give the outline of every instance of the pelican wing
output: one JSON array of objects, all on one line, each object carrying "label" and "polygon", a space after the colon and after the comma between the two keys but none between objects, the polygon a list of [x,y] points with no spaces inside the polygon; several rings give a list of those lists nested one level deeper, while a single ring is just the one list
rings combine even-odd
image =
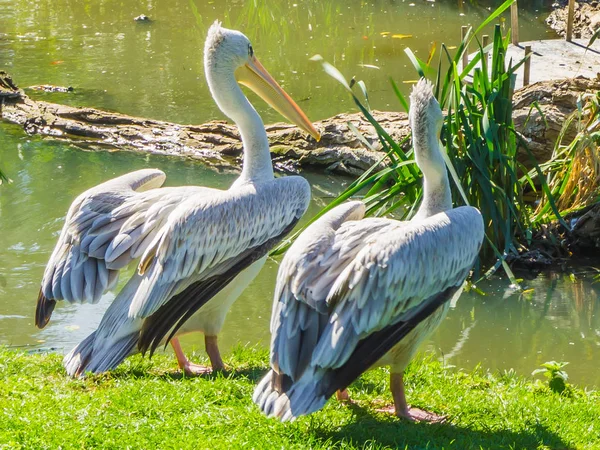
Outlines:
[{"label": "pelican wing", "polygon": [[36,325],[42,329],[47,323],[57,300],[66,300],[70,302],[92,302],[100,297],[102,292],[110,288],[116,281],[118,272],[109,270],[103,260],[95,258],[88,258],[87,254],[81,250],[81,244],[95,221],[109,214],[137,193],[161,186],[165,179],[165,173],[156,169],[144,169],[115,178],[92,188],[79,195],[69,208],[62,231],[44,272],[36,312]]},{"label": "pelican wing", "polygon": [[298,238],[286,254],[279,269],[271,322],[271,363],[276,370],[289,375],[295,380],[299,378],[309,364],[312,353],[328,321],[329,309],[327,298],[332,286],[346,265],[350,263],[361,249],[365,238],[374,231],[386,228],[395,223],[386,219],[363,219],[365,207],[362,202],[348,202],[331,210],[312,224]]},{"label": "pelican wing", "polygon": [[[360,360],[366,363],[351,379],[345,379],[348,384],[382,356],[417,324],[434,311],[440,305],[451,298],[462,286],[478,254],[484,235],[483,222],[479,211],[470,207],[462,207],[438,214],[418,222],[405,223],[395,232],[384,231],[372,234],[354,260],[344,270],[333,285],[328,300],[332,312],[328,325],[313,354],[311,364],[322,368],[337,369],[340,380],[344,379],[344,370],[351,368],[345,364],[351,359],[359,359],[355,352],[361,351]],[[400,327],[406,332],[394,334],[396,327]],[[377,339],[367,339],[375,333],[380,333]],[[380,345],[383,339],[387,339],[387,345]],[[408,327],[401,323],[411,323]]]},{"label": "pelican wing", "polygon": [[146,318],[138,346],[143,352],[150,347],[152,352],[172,328],[172,334],[197,310],[225,286],[239,273],[253,262],[261,258],[281,239],[290,231],[305,211],[310,200],[310,189],[306,181],[299,177],[287,177],[260,184],[258,188],[250,184],[207,197],[198,197],[190,199],[178,207],[142,257],[139,268],[144,277],[129,309],[129,317]]},{"label": "pelican wing", "polygon": [[460,289],[478,253],[483,237],[483,224],[479,212],[475,208],[461,207],[418,222],[401,222],[384,219],[368,219],[346,222],[335,231],[320,250],[321,261],[314,260],[308,271],[309,275],[303,274],[303,266],[309,255],[307,247],[295,249],[303,257],[291,262],[292,268],[283,265],[279,272],[272,326],[272,367],[281,378],[280,382],[297,381],[308,368],[335,370],[334,382],[327,383],[332,390],[329,395],[348,384],[382,356],[417,324]]},{"label": "pelican wing", "polygon": [[201,192],[214,192],[212,189],[193,187],[154,189],[164,184],[165,176],[162,171],[154,169],[144,169],[110,180],[83,193],[73,202],[69,210],[59,239],[44,273],[36,313],[36,325],[42,329],[49,320],[56,301],[65,300],[71,303],[94,303],[117,282],[119,270],[138,257],[150,243],[172,210],[187,196]]}]

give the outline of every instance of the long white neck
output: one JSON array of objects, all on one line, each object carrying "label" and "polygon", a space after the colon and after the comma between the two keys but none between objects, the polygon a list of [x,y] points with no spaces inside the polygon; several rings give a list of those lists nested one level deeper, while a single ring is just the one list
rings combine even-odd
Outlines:
[{"label": "long white neck", "polygon": [[414,218],[418,220],[423,219],[447,210],[452,209],[452,203],[451,192],[445,163],[442,155],[438,136],[435,130],[430,127],[421,128],[420,133],[414,133],[413,138],[414,148],[417,162],[423,174],[423,200]]},{"label": "long white neck", "polygon": [[222,112],[235,122],[241,134],[244,154],[242,173],[236,181],[233,186],[250,182],[254,183],[273,179],[274,175],[267,136],[262,119],[244,95],[232,72],[218,73],[209,65],[206,69],[207,80],[212,95]]}]

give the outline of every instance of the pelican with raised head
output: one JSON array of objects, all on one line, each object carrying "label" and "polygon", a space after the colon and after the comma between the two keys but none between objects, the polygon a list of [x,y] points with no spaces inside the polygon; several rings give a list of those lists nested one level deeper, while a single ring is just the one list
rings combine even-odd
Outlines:
[{"label": "pelican with raised head", "polygon": [[70,376],[79,376],[88,371],[96,373],[113,369],[127,356],[140,350],[153,352],[161,341],[171,340],[180,367],[188,374],[203,373],[212,369],[191,363],[184,354],[175,335],[195,331],[204,332],[206,349],[213,369],[223,369],[223,364],[217,344],[217,337],[229,308],[262,267],[268,251],[291,230],[306,210],[310,199],[310,187],[305,179],[297,176],[274,178],[267,137],[261,118],[242,92],[238,83],[248,86],[285,117],[318,140],[320,135],[300,109],[259,62],[248,39],[241,32],[225,29],[216,21],[208,31],[204,55],[205,73],[211,93],[220,109],[238,125],[243,143],[244,155],[242,172],[230,188],[225,191],[203,187],[159,188],[165,180],[165,173],[154,169],[141,170],[117,178],[84,192],[71,205],[61,234],[44,274],[36,311],[36,325],[41,328],[47,324],[57,301],[62,300],[72,303],[97,302],[105,291],[114,286],[120,269],[141,258],[137,272],[122,289],[104,315],[98,328],[67,355],[63,362]]},{"label": "pelican with raised head", "polygon": [[408,407],[404,393],[403,372],[419,345],[440,323],[447,313],[449,300],[460,295],[464,281],[476,259],[484,236],[483,218],[477,209],[466,206],[453,209],[448,178],[439,140],[443,116],[429,83],[421,79],[411,94],[410,121],[416,160],[423,173],[424,183],[423,201],[415,217],[409,222],[380,218],[365,218],[365,205],[358,201],[343,204],[331,210],[308,227],[293,244],[283,259],[278,274],[271,323],[271,369],[255,389],[253,400],[264,413],[284,421],[319,410],[335,392],[339,398],[347,397],[346,387],[372,365],[390,365],[395,414],[410,420],[440,420],[441,416]]}]

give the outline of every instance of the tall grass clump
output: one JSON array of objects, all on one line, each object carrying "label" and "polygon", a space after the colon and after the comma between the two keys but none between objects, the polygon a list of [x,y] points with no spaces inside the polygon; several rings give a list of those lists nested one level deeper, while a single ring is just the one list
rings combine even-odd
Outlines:
[{"label": "tall grass clump", "polygon": [[[495,26],[492,44],[483,48],[476,37],[481,30],[499,17],[515,0],[507,0],[486,19],[475,31],[469,31],[453,56],[443,44],[437,64],[432,64],[433,48],[427,61],[422,61],[407,48],[405,52],[420,76],[435,80],[435,94],[446,115],[441,137],[447,153],[446,162],[453,181],[453,199],[455,204],[470,204],[482,212],[486,229],[486,238],[476,267],[480,273],[484,270],[494,271],[502,265],[511,279],[515,281],[505,261],[508,255],[517,255],[522,247],[521,242],[529,241],[537,224],[533,219],[530,205],[524,202],[523,193],[526,188],[541,190],[554,217],[560,219],[559,213],[540,167],[515,130],[512,115],[512,98],[516,77],[516,71],[525,61],[514,63],[505,59],[510,36],[503,36],[500,26]],[[352,96],[356,105],[375,128],[385,155],[379,163],[370,168],[329,205],[321,211],[318,216],[354,195],[362,195],[367,206],[367,215],[379,216],[392,213],[401,220],[408,220],[413,216],[421,200],[421,174],[413,159],[413,149],[408,146],[408,138],[402,142],[395,142],[375,120],[370,113],[366,87],[362,81],[349,83],[339,71],[319,57],[314,57],[322,62],[325,71],[341,83]],[[460,62],[469,45],[476,44],[478,49],[466,67],[461,67]],[[527,168],[517,158],[519,145],[524,146],[530,156]],[[392,79],[392,85],[401,105],[407,112],[410,106]],[[369,147],[369,143],[359,135],[364,144]],[[381,169],[381,161],[386,163],[385,169]]]},{"label": "tall grass clump", "polygon": [[[600,200],[600,155],[598,151],[600,144],[600,92],[583,94],[578,100],[578,108],[565,122],[556,142],[552,156],[548,162],[541,164],[541,168],[548,180],[549,188],[557,206],[562,213],[566,214],[583,208],[591,203]],[[547,199],[543,198],[535,211],[535,222],[547,222],[551,219],[552,213],[551,206]],[[577,133],[571,141],[567,140],[566,135],[574,126]],[[532,177],[536,176],[531,172]]]}]

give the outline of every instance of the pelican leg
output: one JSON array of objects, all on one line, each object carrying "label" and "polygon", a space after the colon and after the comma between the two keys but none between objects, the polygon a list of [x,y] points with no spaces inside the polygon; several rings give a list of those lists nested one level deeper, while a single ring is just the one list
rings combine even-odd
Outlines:
[{"label": "pelican leg", "polygon": [[336,391],[336,397],[338,401],[343,402],[350,402],[350,400],[351,400],[347,389],[343,389],[345,390],[340,390]]},{"label": "pelican leg", "polygon": [[170,342],[176,356],[179,368],[188,376],[195,376],[200,375],[207,374],[212,372],[212,368],[192,363],[188,359],[185,355],[177,338],[172,338]]},{"label": "pelican leg", "polygon": [[439,423],[444,421],[446,417],[416,408],[410,408],[407,403],[405,393],[403,378],[403,372],[399,373],[392,373],[390,375],[390,387],[394,401],[394,408],[393,412],[396,416],[407,419],[412,422],[420,422]]},{"label": "pelican leg", "polygon": [[226,368],[221,357],[217,342],[217,336],[205,335],[205,349],[209,357],[211,362],[212,370],[217,371],[222,371]]}]

